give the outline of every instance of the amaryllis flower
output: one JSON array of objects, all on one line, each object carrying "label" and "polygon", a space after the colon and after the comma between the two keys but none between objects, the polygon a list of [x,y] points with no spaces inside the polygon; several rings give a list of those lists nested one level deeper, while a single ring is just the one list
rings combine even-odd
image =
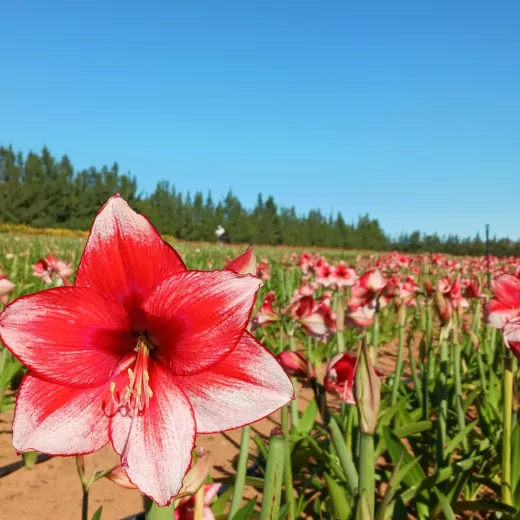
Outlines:
[{"label": "amaryllis flower", "polygon": [[[337,353],[330,361],[327,367],[324,382],[324,386],[326,391],[341,398],[345,402],[349,404],[355,404],[353,389],[355,371],[358,358],[348,353]],[[374,368],[376,375],[382,379],[386,376],[381,370]]]},{"label": "amaryllis flower", "polygon": [[464,297],[471,299],[482,298],[483,296],[478,279],[473,278],[469,280],[468,279],[464,291]]},{"label": "amaryllis flower", "polygon": [[346,317],[346,321],[348,325],[353,325],[361,328],[365,328],[369,326],[373,325],[374,321],[375,311],[375,306],[368,304],[357,308],[349,312]]},{"label": "amaryllis flower", "polygon": [[8,303],[9,297],[10,292],[17,286],[7,279],[7,275],[3,274],[0,274],[0,303],[5,305]]},{"label": "amaryllis flower", "polygon": [[401,304],[411,307],[415,307],[417,304],[416,296],[420,288],[415,282],[412,277],[407,277],[403,282],[399,284],[399,289],[398,298]]},{"label": "amaryllis flower", "polygon": [[66,285],[71,285],[67,277],[73,274],[73,268],[67,262],[58,259],[53,255],[49,255],[48,257],[40,259],[33,267],[33,275],[40,277],[45,283],[50,284],[56,279],[57,279],[59,285],[63,284]]},{"label": "amaryllis flower", "polygon": [[352,288],[348,306],[350,310],[354,310],[367,304],[379,296],[380,301],[382,304],[381,295],[382,291],[386,287],[387,281],[382,274],[380,270],[374,269],[363,274]]},{"label": "amaryllis flower", "polygon": [[492,281],[492,289],[495,297],[489,301],[485,307],[484,314],[486,322],[491,326],[502,330],[504,342],[509,349],[520,359],[520,279],[508,274],[504,274],[499,276]]},{"label": "amaryllis flower", "polygon": [[333,273],[333,267],[327,263],[323,263],[323,264],[315,269],[316,276],[315,281],[316,283],[325,287],[329,287],[334,282]]},{"label": "amaryllis flower", "polygon": [[293,395],[292,385],[277,361],[246,329],[260,281],[251,275],[241,275],[229,270],[204,272],[187,270],[177,252],[163,240],[146,218],[135,212],[117,195],[109,200],[95,219],[72,287],[59,287],[22,297],[10,304],[0,315],[0,336],[4,344],[28,369],[19,389],[13,427],[13,444],[18,451],[37,450],[53,455],[74,455],[92,453],[111,441],[131,482],[163,507],[178,493],[190,463],[195,435],[236,428],[260,419],[287,403]]},{"label": "amaryllis flower", "polygon": [[347,267],[344,261],[340,261],[338,265],[334,269],[332,275],[336,284],[339,288],[346,287],[352,287],[358,278],[357,274],[354,268],[350,267]]},{"label": "amaryllis flower", "polygon": [[276,321],[279,321],[281,318],[278,312],[274,310],[273,304],[276,298],[275,291],[270,291],[266,296],[258,312],[253,319],[252,323],[253,329],[257,329],[265,326]]},{"label": "amaryllis flower", "polygon": [[270,269],[268,264],[267,261],[262,261],[258,266],[256,272],[256,276],[263,281],[267,281],[271,279]]},{"label": "amaryllis flower", "polygon": [[305,296],[292,303],[289,307],[290,316],[292,320],[302,325],[308,335],[321,339],[325,338],[328,334],[336,331],[335,315],[327,302],[316,302],[312,296]]},{"label": "amaryllis flower", "polygon": [[[174,520],[194,520],[195,504],[195,496],[188,496],[190,497],[185,497],[180,500],[178,505],[174,511]],[[217,494],[222,484],[218,483],[204,485],[204,504],[202,520],[215,520],[215,517],[210,507],[212,501]]]}]

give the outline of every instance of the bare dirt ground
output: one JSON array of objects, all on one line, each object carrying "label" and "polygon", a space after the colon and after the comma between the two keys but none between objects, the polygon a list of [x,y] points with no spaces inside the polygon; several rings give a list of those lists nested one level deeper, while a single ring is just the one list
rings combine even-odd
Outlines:
[{"label": "bare dirt ground", "polygon": [[[74,457],[55,457],[30,469],[23,468],[0,479],[0,520],[23,520],[28,519],[49,520],[76,519],[80,517],[82,494]],[[106,479],[102,479],[94,484],[91,490],[89,511],[91,517],[99,506],[103,506],[102,520],[119,520],[143,511],[142,498],[138,491],[124,489]],[[212,478],[234,475],[234,460],[239,451],[241,429],[220,434],[198,436],[197,445],[209,451],[212,458]],[[0,467],[20,460],[12,446],[12,435],[11,430],[12,412],[0,414]],[[108,445],[102,450],[86,458],[87,473],[103,470],[117,464],[119,458]],[[396,343],[394,342],[379,349],[378,366],[388,373],[392,373],[395,365]],[[252,425],[253,433],[267,438],[274,427],[279,425],[280,413],[276,413]],[[313,397],[310,389],[298,388],[299,406],[302,412]],[[252,497],[256,492],[250,488],[246,495]],[[410,374],[406,361],[405,376]],[[255,445],[251,440],[251,451],[255,451]],[[323,375],[324,367],[320,367],[319,374]],[[414,344],[414,352],[417,357],[417,348]],[[408,351],[404,357],[408,360]]]}]

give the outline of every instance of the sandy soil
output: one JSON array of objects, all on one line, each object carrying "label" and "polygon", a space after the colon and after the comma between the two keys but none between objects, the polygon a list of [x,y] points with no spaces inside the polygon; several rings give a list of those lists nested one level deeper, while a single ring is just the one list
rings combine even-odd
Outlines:
[{"label": "sandy soil", "polygon": [[[23,468],[0,479],[0,519],[7,520],[37,519],[41,520],[76,519],[80,517],[81,505],[81,487],[77,473],[74,458],[68,457],[56,457],[37,465],[33,469]],[[103,505],[102,520],[118,520],[142,512],[142,497],[138,491],[123,489],[105,478],[94,484],[91,490],[89,510],[91,517],[99,506]],[[211,475],[215,478],[234,474],[233,463],[239,451],[241,429],[220,434],[198,436],[197,445],[209,451],[213,464]],[[19,460],[11,443],[12,412],[0,415],[0,467]],[[118,462],[117,456],[108,445],[102,450],[86,458],[88,473],[109,468]],[[380,349],[378,365],[388,374],[394,370],[396,346],[395,342]],[[253,425],[253,432],[267,438],[273,428],[279,424],[279,412]],[[298,388],[299,406],[303,411],[312,397],[312,392],[308,389]],[[256,491],[249,489],[247,495],[253,497]],[[251,442],[251,451],[255,450],[254,442]],[[407,365],[404,375],[409,374]]]}]

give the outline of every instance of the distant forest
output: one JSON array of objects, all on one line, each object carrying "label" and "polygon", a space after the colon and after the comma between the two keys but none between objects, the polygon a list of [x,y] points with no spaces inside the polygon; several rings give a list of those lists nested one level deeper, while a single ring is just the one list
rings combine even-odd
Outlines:
[{"label": "distant forest", "polygon": [[[342,214],[324,215],[317,209],[304,214],[298,213],[294,207],[279,206],[272,197],[259,194],[255,207],[251,209],[244,207],[238,198],[230,191],[223,200],[214,201],[210,192],[181,193],[168,181],[160,181],[151,195],[140,193],[135,176],[120,173],[117,163],[110,167],[75,170],[67,155],[57,161],[46,147],[38,154],[31,152],[26,156],[10,148],[0,147],[0,222],[37,226],[88,230],[99,208],[117,191],[138,211],[147,215],[160,232],[170,234],[180,239],[214,241],[216,227],[220,224],[226,229],[232,242],[258,244],[319,246],[349,249],[396,250],[414,253],[423,252],[442,252],[459,255],[484,255],[485,243],[479,234],[472,238],[461,238],[455,235],[442,236],[425,234],[418,231],[391,238],[384,232],[378,220],[366,215],[359,216],[355,222],[347,222]],[[494,237],[490,241],[490,253],[497,256],[520,255],[520,241],[515,242],[506,238],[498,239]]]}]

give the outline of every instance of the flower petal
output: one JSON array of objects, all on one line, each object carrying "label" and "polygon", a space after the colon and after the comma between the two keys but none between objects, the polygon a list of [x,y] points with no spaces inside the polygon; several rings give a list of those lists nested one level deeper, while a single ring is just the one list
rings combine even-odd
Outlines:
[{"label": "flower petal", "polygon": [[520,279],[508,274],[504,274],[495,278],[492,282],[492,289],[497,299],[512,308],[520,308]]},{"label": "flower petal", "polygon": [[293,398],[294,390],[291,382],[274,356],[268,351],[250,334],[246,332],[234,350],[222,361],[208,370],[196,375],[176,378],[180,387],[184,390],[194,409],[197,426],[197,433],[211,433],[236,428],[260,420],[284,405]]},{"label": "flower petal", "polygon": [[10,304],[0,315],[0,337],[11,352],[37,376],[48,381],[69,386],[95,387],[109,381],[112,371],[116,368],[121,356],[135,341],[130,334],[130,325],[128,317],[123,307],[92,289],[81,287],[59,287],[22,297]]},{"label": "flower petal", "polygon": [[37,450],[48,454],[65,456],[91,453],[103,447],[109,441],[108,434],[109,421],[104,412],[103,400],[108,397],[108,387],[102,387],[83,389],[67,387],[44,381],[34,376],[29,372],[24,377],[18,391],[13,426],[13,445],[18,451]]},{"label": "flower petal", "polygon": [[518,311],[512,308],[508,305],[496,299],[491,299],[484,308],[484,315],[486,323],[495,328],[502,329],[507,321],[518,314]]},{"label": "flower petal", "polygon": [[183,479],[191,463],[191,455],[195,440],[195,422],[192,408],[186,396],[175,384],[172,377],[155,362],[150,367],[150,384],[155,394],[150,399],[149,406],[142,414],[134,416],[131,411],[124,413],[118,412],[110,420],[110,437],[115,451],[121,455],[121,463],[132,483],[161,506],[166,506],[181,488]]},{"label": "flower petal", "polygon": [[132,210],[122,198],[117,195],[109,200],[97,215],[91,230],[77,273],[75,284],[94,288],[123,304],[135,322],[142,323],[143,317],[139,306],[153,289],[174,273],[185,270],[185,265],[176,251],[162,239],[156,230],[146,218]]},{"label": "flower petal", "polygon": [[144,303],[143,308],[147,314],[147,328],[149,336],[154,344],[158,346],[156,357],[165,364],[176,374],[191,374],[203,371],[219,362],[233,350],[242,336],[248,323],[257,292],[262,281],[250,275],[238,275],[229,271],[186,271],[175,275],[161,285]]},{"label": "flower petal", "polygon": [[247,274],[256,275],[257,263],[253,248],[251,245],[246,251],[234,259],[224,267],[225,270],[229,270],[239,274]]}]

